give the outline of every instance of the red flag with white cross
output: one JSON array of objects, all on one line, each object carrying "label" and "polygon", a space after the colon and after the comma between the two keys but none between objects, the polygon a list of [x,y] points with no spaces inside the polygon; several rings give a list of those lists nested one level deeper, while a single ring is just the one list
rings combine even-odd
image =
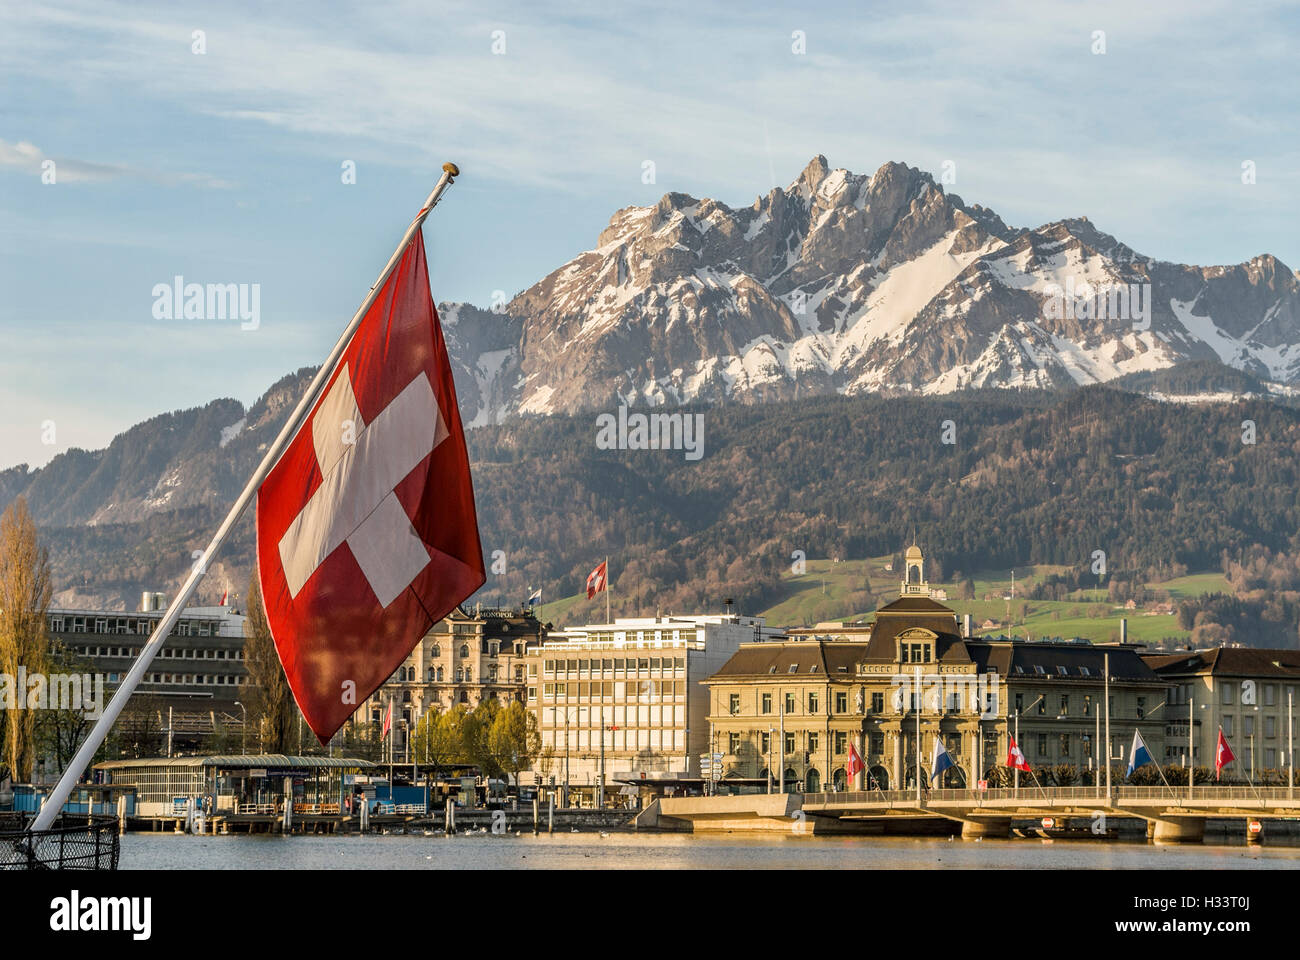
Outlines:
[{"label": "red flag with white cross", "polygon": [[470,470],[446,346],[430,292],[422,234],[417,230],[342,354],[318,401],[259,489],[256,514],[258,569],[267,620],[297,704],[314,733],[324,744],[405,659],[428,629],[486,582]]},{"label": "red flag with white cross", "polygon": [[586,594],[588,599],[593,598],[597,593],[605,590],[607,586],[607,561],[603,561],[597,567],[592,570],[587,579],[586,584]]},{"label": "red flag with white cross", "polygon": [[1022,770],[1029,773],[1030,768],[1021,749],[1017,744],[1014,737],[1009,736],[1008,757],[1007,755],[1006,766],[1010,768]]},{"label": "red flag with white cross", "polygon": [[1220,774],[1223,767],[1235,761],[1235,756],[1231,750],[1223,731],[1221,726],[1218,731],[1218,738],[1216,746],[1215,772],[1217,781],[1220,777]]}]

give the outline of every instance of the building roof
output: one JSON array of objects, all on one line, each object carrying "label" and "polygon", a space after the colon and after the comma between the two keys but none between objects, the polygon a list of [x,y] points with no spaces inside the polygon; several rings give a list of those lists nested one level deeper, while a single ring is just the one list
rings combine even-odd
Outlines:
[{"label": "building roof", "polygon": [[779,676],[785,679],[832,678],[857,675],[856,664],[864,658],[868,644],[840,641],[801,641],[744,643],[709,680],[742,677]]},{"label": "building roof", "polygon": [[219,755],[176,757],[154,757],[105,761],[94,765],[94,769],[119,769],[137,767],[183,767],[208,766],[226,769],[258,769],[265,768],[284,769],[288,768],[317,769],[333,768],[362,769],[377,766],[373,762],[355,758],[316,756],[299,756],[272,754],[257,755]]},{"label": "building roof", "polygon": [[1225,647],[1183,652],[1173,654],[1147,655],[1142,659],[1161,676],[1194,675],[1267,676],[1300,679],[1300,651],[1270,648]]},{"label": "building roof", "polygon": [[1110,679],[1117,682],[1158,682],[1160,678],[1134,647],[1010,640],[1001,641],[971,640],[965,643],[983,673],[991,669],[1009,680],[1025,679],[1041,681],[1054,678],[1076,682],[1081,679],[1103,680],[1105,673],[1105,659],[1108,654]]}]

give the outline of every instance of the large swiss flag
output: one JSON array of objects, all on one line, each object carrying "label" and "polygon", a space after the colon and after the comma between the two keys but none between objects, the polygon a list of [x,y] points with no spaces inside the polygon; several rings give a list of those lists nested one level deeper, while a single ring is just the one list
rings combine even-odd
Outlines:
[{"label": "large swiss flag", "polygon": [[313,732],[324,744],[397,668],[431,626],[486,582],[469,465],[446,347],[430,292],[422,235],[417,231],[351,340],[315,406],[259,489],[256,514],[259,577],[268,623],[295,699]]}]

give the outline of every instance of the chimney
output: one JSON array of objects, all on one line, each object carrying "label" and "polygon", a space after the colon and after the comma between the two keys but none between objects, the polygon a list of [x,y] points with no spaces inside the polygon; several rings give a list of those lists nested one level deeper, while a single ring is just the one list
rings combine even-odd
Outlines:
[{"label": "chimney", "polygon": [[962,638],[971,638],[973,635],[973,615],[969,613],[965,613],[962,619]]}]

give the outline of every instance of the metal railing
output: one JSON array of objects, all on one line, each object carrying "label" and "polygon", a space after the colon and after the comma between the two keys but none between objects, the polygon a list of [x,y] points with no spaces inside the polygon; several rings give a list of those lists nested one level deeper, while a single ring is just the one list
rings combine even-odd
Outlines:
[{"label": "metal railing", "polygon": [[64,813],[57,818],[49,829],[33,832],[27,829],[33,817],[29,814],[0,814],[0,870],[115,870],[118,866],[120,854],[119,823],[116,817],[100,815],[72,815]]},{"label": "metal railing", "polygon": [[[1190,789],[1186,785],[1116,786],[1111,789],[1111,798],[1116,804],[1128,801],[1159,801],[1176,803],[1190,800],[1211,803],[1288,801],[1297,799],[1297,792],[1288,787],[1267,787],[1200,785]],[[921,798],[925,803],[958,802],[979,805],[1004,801],[1019,801],[1031,806],[1036,801],[1102,801],[1106,799],[1105,789],[1092,786],[1042,787],[1022,782],[1019,788],[1000,788],[984,790],[956,789],[923,790]],[[914,788],[909,790],[885,790],[803,794],[804,807],[823,805],[832,806],[864,804],[916,804],[918,794]]]}]

